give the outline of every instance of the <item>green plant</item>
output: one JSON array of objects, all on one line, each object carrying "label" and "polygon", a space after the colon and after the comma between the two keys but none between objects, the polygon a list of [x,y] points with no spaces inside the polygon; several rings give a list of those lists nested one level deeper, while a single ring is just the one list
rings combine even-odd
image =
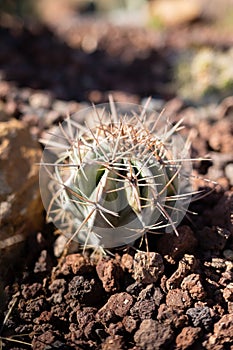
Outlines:
[{"label": "green plant", "polygon": [[76,239],[85,247],[89,246],[109,248],[130,244],[140,237],[144,237],[147,232],[153,232],[157,233],[164,229],[177,232],[176,227],[185,214],[192,194],[190,187],[189,175],[192,167],[188,151],[188,143],[184,143],[178,132],[180,128],[181,120],[172,126],[162,115],[159,116],[148,108],[130,104],[125,105],[114,103],[110,98],[110,104],[93,107],[83,112],[86,120],[86,126],[77,123],[81,113],[71,118],[67,118],[48,141],[42,140],[46,145],[41,163],[40,178],[41,195],[49,217],[61,231],[72,239]]}]

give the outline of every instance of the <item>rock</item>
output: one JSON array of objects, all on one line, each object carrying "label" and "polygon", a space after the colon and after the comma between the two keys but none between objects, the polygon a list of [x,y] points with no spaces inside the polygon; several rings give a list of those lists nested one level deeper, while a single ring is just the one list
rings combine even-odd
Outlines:
[{"label": "rock", "polygon": [[126,315],[130,309],[133,303],[133,297],[129,294],[125,292],[121,292],[123,293],[117,293],[111,296],[108,301],[108,308],[113,310],[116,315],[120,317],[122,317],[126,316]]},{"label": "rock", "polygon": [[125,327],[125,330],[129,333],[131,333],[136,329],[137,325],[137,321],[133,318],[135,317],[130,316],[126,316],[124,317],[122,322],[124,327]]},{"label": "rock", "polygon": [[157,320],[167,325],[171,325],[175,327],[175,329],[184,327],[185,326],[188,324],[188,316],[186,315],[184,315],[183,310],[178,308],[169,307],[165,304],[161,304],[158,310]]},{"label": "rock", "polygon": [[[214,329],[213,334],[211,334],[207,342],[207,344],[205,344],[205,348],[209,350],[217,348],[216,346],[219,345],[226,345],[226,346],[231,343],[232,345],[233,337],[233,319],[232,314],[226,314],[214,325]],[[219,349],[223,349],[223,347],[219,347]]]},{"label": "rock", "polygon": [[102,344],[101,349],[104,350],[121,350],[125,349],[124,338],[122,336],[118,335],[114,335],[106,338],[106,340]]},{"label": "rock", "polygon": [[32,139],[31,135],[22,122],[13,119],[9,121],[0,123],[0,261],[5,258],[12,260],[14,252],[19,253],[20,242],[24,242],[27,236],[42,227],[43,219],[43,208],[40,196],[38,176],[39,164],[42,152],[38,143]]},{"label": "rock", "polygon": [[193,328],[195,327],[184,327],[179,335],[177,336],[176,341],[177,350],[184,350],[190,347],[190,346],[194,344],[194,343],[197,339],[201,331],[201,328],[199,327]]},{"label": "rock", "polygon": [[225,172],[226,176],[229,180],[231,185],[233,185],[233,163],[229,163],[225,168]]},{"label": "rock", "polygon": [[95,278],[80,276],[76,276],[74,277],[73,277],[69,284],[68,289],[68,293],[64,296],[68,300],[77,300],[81,303],[86,304],[91,306],[99,303],[102,301],[103,289],[100,282],[99,281],[94,279]]},{"label": "rock", "polygon": [[199,306],[197,307],[188,309],[186,313],[191,319],[194,326],[195,327],[201,327],[207,330],[209,330],[213,322],[213,316],[210,308],[206,306]]},{"label": "rock", "polygon": [[164,269],[163,261],[161,255],[157,253],[153,252],[137,252],[134,257],[134,279],[139,282],[147,284],[156,282],[161,274],[163,273]]},{"label": "rock", "polygon": [[136,345],[140,347],[145,350],[161,350],[163,349],[172,341],[173,337],[173,332],[170,326],[168,325],[161,324],[157,321],[150,319],[145,319],[147,320],[143,320],[138,331],[135,333],[134,338]]},{"label": "rock", "polygon": [[223,298],[226,300],[224,301],[230,302],[228,301],[233,302],[233,282],[231,283],[229,283],[223,291]]},{"label": "rock", "polygon": [[141,320],[154,318],[152,317],[154,316],[156,309],[156,305],[154,299],[152,289],[153,291],[153,285],[151,284],[141,291],[134,306],[130,309],[130,312],[133,317],[137,319],[140,318]]},{"label": "rock", "polygon": [[187,276],[190,272],[194,272],[198,265],[198,262],[194,256],[192,255],[185,254],[184,256],[179,262],[178,268],[167,281],[166,283],[166,287],[168,290],[171,289],[179,287],[181,282],[185,276]]},{"label": "rock", "polygon": [[120,289],[120,284],[123,277],[123,272],[122,268],[118,262],[114,260],[108,260],[102,259],[97,263],[96,270],[99,277],[103,284],[103,288],[104,288],[106,292],[110,292],[117,291]]},{"label": "rock", "polygon": [[166,302],[168,306],[169,307],[173,308],[184,309],[190,306],[191,304],[191,300],[189,296],[187,291],[183,291],[183,290],[176,288],[178,289],[169,290],[167,295],[166,298]]},{"label": "rock", "polygon": [[68,275],[72,274],[76,275],[80,275],[87,274],[93,272],[94,272],[94,268],[91,264],[88,258],[82,255],[82,254],[76,253],[78,254],[70,254],[66,256],[64,261],[60,269],[61,270],[58,270],[57,274]]},{"label": "rock", "polygon": [[97,316],[97,321],[101,322],[105,327],[111,327],[110,325],[115,322],[121,318],[125,317],[129,311],[133,303],[133,297],[129,294],[125,292],[121,292],[123,293],[117,293],[112,295],[109,299],[107,303],[98,311]]},{"label": "rock", "polygon": [[191,274],[186,277],[183,280],[181,284],[181,288],[188,291],[192,299],[201,300],[206,296],[206,293],[202,284],[200,277],[200,275],[196,274]]}]

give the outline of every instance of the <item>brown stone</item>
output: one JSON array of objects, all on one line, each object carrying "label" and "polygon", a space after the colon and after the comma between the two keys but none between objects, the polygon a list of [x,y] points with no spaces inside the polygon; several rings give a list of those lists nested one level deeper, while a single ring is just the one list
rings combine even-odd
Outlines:
[{"label": "brown stone", "polygon": [[137,345],[143,349],[148,350],[160,350],[164,349],[166,345],[170,343],[173,338],[173,332],[169,325],[164,325],[158,322],[151,319],[145,319],[147,320],[143,320],[138,331],[134,334],[134,339]]},{"label": "brown stone", "polygon": [[184,350],[190,347],[195,341],[198,337],[201,330],[201,328],[199,327],[193,328],[195,327],[184,327],[181,332],[177,337],[176,340],[177,350]]},{"label": "brown stone", "polygon": [[149,284],[147,283],[152,283],[156,282],[161,274],[163,273],[164,269],[163,260],[160,254],[153,252],[139,252],[135,254],[134,261],[134,279],[139,282]]},{"label": "brown stone", "polygon": [[42,214],[43,208],[40,196],[38,176],[39,164],[41,157],[41,149],[38,143],[32,139],[31,135],[22,122],[13,119],[9,121],[0,123],[0,260],[4,258],[12,260],[12,256],[19,253],[19,249],[24,241],[27,235],[42,227],[43,218]]}]

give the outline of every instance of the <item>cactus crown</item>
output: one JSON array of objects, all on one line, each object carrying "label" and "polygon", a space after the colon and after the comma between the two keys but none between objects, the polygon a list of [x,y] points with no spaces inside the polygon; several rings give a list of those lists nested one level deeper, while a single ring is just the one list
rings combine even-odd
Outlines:
[{"label": "cactus crown", "polygon": [[130,244],[149,231],[158,232],[163,228],[176,231],[176,227],[184,216],[191,197],[189,177],[191,166],[187,146],[178,134],[181,122],[172,125],[145,106],[115,104],[110,99],[110,105],[101,105],[85,111],[86,126],[81,125],[77,121],[81,114],[66,119],[59,127],[46,144],[41,165],[40,177],[42,198],[49,217],[59,229],[72,239],[76,239],[85,246],[91,246],[109,248]]}]

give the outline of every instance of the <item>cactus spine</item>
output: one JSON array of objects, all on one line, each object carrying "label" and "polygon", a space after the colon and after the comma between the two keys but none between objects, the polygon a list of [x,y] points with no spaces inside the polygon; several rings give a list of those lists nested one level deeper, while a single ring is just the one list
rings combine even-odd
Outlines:
[{"label": "cactus spine", "polygon": [[76,117],[68,118],[59,127],[56,132],[46,144],[40,172],[42,198],[47,211],[48,216],[62,232],[86,246],[110,248],[129,244],[141,237],[147,232],[160,232],[164,229],[176,231],[176,227],[184,215],[190,200],[190,183],[187,175],[190,171],[191,164],[186,145],[178,134],[181,122],[177,123],[173,126],[145,106],[137,106],[129,104],[125,106],[115,103],[110,98],[110,105],[92,107],[86,113],[86,126],[79,124]]}]

